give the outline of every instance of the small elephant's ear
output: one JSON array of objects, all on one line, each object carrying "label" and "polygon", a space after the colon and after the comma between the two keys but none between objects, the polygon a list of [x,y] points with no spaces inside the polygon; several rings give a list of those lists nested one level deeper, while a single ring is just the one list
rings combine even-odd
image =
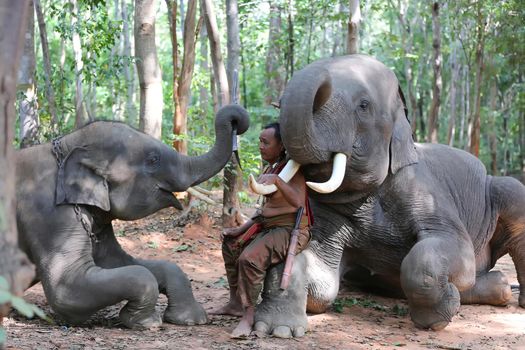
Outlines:
[{"label": "small elephant's ear", "polygon": [[393,116],[394,120],[394,124],[390,146],[390,170],[392,174],[396,174],[398,170],[408,165],[413,164],[418,162],[418,158],[412,136],[412,130],[408,120],[408,112],[403,93],[399,86],[398,93],[398,98],[396,99]]},{"label": "small elephant's ear", "polygon": [[65,158],[61,167],[59,167],[57,179],[55,204],[82,204],[95,206],[105,211],[109,211],[110,207],[108,185],[105,178],[99,174],[94,164],[89,161],[87,149],[81,148],[74,148]]}]

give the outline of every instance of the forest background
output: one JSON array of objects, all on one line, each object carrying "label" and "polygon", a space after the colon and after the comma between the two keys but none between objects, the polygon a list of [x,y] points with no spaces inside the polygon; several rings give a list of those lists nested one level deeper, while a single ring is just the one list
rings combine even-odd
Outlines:
[{"label": "forest background", "polygon": [[[314,60],[347,54],[351,19],[358,24],[358,52],[374,56],[393,69],[399,79],[404,92],[416,141],[447,143],[477,155],[493,175],[512,175],[523,180],[525,168],[525,89],[524,85],[525,33],[525,10],[518,0],[493,1],[418,1],[396,0],[368,1],[310,0],[254,1],[191,1],[72,0],[67,2],[53,0],[35,0],[39,16],[31,14],[19,76],[17,106],[18,118],[16,143],[22,145],[46,141],[94,119],[111,119],[123,121],[155,135],[160,130],[148,130],[148,118],[161,118],[161,132],[156,135],[186,154],[201,154],[214,142],[213,115],[219,106],[229,102],[221,96],[233,87],[220,87],[221,69],[212,64],[218,54],[231,84],[232,66],[238,70],[240,103],[250,111],[253,126],[241,140],[242,166],[256,173],[260,161],[257,136],[263,124],[278,118],[278,110],[274,106],[292,74]],[[141,59],[138,24],[147,22],[153,25],[154,48],[157,62],[152,74],[137,72],[137,64]],[[157,85],[154,108],[144,109],[145,98],[140,99],[141,85]],[[207,188],[220,186],[222,174],[208,181]],[[237,30],[237,47],[232,50],[235,40],[227,36]],[[216,24],[215,33],[210,33],[209,19]],[[210,43],[209,36],[215,36],[216,44]],[[240,190],[241,199],[249,198]]]}]

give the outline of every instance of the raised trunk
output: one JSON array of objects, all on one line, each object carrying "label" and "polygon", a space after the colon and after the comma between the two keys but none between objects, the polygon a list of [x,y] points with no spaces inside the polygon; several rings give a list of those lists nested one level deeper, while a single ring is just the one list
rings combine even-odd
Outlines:
[{"label": "raised trunk", "polygon": [[330,98],[331,92],[331,79],[328,71],[320,65],[313,65],[296,73],[293,78],[288,84],[283,96],[280,108],[280,118],[282,138],[288,153],[291,154],[294,160],[302,164],[318,163],[324,161],[328,161],[332,153],[324,151],[326,142],[317,136],[313,116],[313,112],[319,108]]}]

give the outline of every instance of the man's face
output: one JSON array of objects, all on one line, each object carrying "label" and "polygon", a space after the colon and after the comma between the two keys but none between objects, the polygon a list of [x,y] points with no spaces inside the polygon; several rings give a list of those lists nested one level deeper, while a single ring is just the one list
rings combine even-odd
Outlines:
[{"label": "man's face", "polygon": [[260,140],[259,144],[259,148],[262,159],[272,164],[278,160],[279,156],[284,148],[283,144],[275,136],[275,128],[269,128],[263,130],[260,135],[259,140]]}]

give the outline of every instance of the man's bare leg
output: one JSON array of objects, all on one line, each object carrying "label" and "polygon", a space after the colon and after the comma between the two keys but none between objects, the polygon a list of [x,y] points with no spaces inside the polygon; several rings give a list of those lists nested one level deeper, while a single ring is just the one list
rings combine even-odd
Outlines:
[{"label": "man's bare leg", "polygon": [[230,288],[230,299],[228,303],[224,306],[220,308],[211,310],[208,314],[215,315],[226,315],[239,316],[243,316],[243,308],[241,304],[240,300],[235,289]]},{"label": "man's bare leg", "polygon": [[231,336],[233,338],[238,338],[247,337],[251,334],[254,322],[255,308],[256,307],[250,306],[245,309],[242,318],[236,328],[232,331]]}]

